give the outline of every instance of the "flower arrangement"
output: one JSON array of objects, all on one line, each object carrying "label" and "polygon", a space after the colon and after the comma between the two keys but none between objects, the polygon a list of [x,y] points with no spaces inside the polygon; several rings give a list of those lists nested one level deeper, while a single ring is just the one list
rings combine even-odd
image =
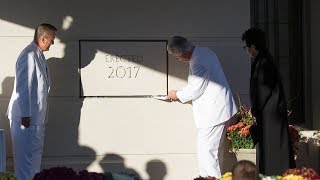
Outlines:
[{"label": "flower arrangement", "polygon": [[[230,152],[236,152],[240,149],[242,148],[247,149],[253,149],[255,145],[254,144],[253,140],[251,137],[249,130],[251,126],[255,121],[255,117],[253,116],[251,112],[251,108],[250,108],[245,105],[241,103],[239,96],[238,95],[239,106],[239,110],[237,114],[240,120],[237,124],[229,126],[227,130],[227,138],[230,142],[231,144],[231,148]],[[291,136],[291,140],[294,154],[296,159],[299,152],[299,144],[301,137],[301,136],[299,132],[293,125],[289,125],[289,131]],[[289,117],[292,112],[292,110],[287,110],[288,114]]]},{"label": "flower arrangement", "polygon": [[304,179],[320,179],[320,175],[318,174],[317,173],[313,168],[301,167],[303,168],[298,168],[290,169],[286,170],[282,175],[283,179],[284,178],[291,175],[292,176],[300,176]]},{"label": "flower arrangement", "polygon": [[0,180],[16,180],[16,178],[14,174],[10,172],[0,172]]},{"label": "flower arrangement", "polygon": [[222,175],[220,179],[213,177],[199,177],[193,179],[195,180],[232,180],[232,173],[230,172],[226,172],[226,173]]},{"label": "flower arrangement", "polygon": [[[320,177],[318,173],[312,168],[303,167],[301,168],[287,169],[282,175],[266,176],[262,174],[259,174],[259,178],[262,180],[313,180],[320,179]],[[225,172],[227,173],[223,174],[219,180],[232,180],[232,173],[230,172]],[[193,180],[213,180],[216,178],[204,178],[198,177],[200,178],[196,178]]]},{"label": "flower arrangement", "polygon": [[221,176],[220,180],[232,180],[232,173],[231,172],[227,172]]},{"label": "flower arrangement", "polygon": [[212,177],[196,177],[198,178],[194,178],[194,180],[215,180],[218,178]]},{"label": "flower arrangement", "polygon": [[241,103],[239,96],[238,95],[239,103],[239,110],[237,114],[240,120],[237,124],[229,126],[227,130],[227,138],[230,142],[231,144],[231,148],[230,152],[235,152],[242,148],[249,149],[253,149],[254,147],[254,143],[249,132],[250,126],[254,123],[255,119],[251,112],[251,109]]},{"label": "flower arrangement", "polygon": [[45,169],[35,175],[34,180],[44,180],[48,179],[55,180],[62,180],[66,179],[71,180],[80,180],[84,179],[97,180],[106,180],[106,179],[105,175],[101,173],[89,172],[87,170],[83,170],[78,173],[73,170],[72,168],[64,167],[52,167],[54,168],[46,169]]},{"label": "flower arrangement", "polygon": [[[93,172],[89,172],[86,170],[82,170],[78,172],[78,173],[71,168],[65,167],[53,167],[49,169],[44,169],[40,172],[35,175],[33,179],[34,180],[138,180],[140,179],[137,175],[128,173],[117,173],[109,172],[101,173]],[[10,179],[4,179],[7,180],[12,180]],[[0,180],[2,180],[1,177]]]}]

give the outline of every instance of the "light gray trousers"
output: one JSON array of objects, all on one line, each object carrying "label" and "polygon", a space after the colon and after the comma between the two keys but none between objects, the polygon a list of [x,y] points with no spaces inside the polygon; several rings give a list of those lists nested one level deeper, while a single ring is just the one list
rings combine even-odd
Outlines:
[{"label": "light gray trousers", "polygon": [[13,147],[13,151],[14,165],[15,174],[18,180],[29,180],[33,179],[34,175],[40,171],[41,162],[44,139],[45,125],[31,125],[27,128],[21,125],[21,120],[17,121],[11,120],[10,123],[11,135]]}]

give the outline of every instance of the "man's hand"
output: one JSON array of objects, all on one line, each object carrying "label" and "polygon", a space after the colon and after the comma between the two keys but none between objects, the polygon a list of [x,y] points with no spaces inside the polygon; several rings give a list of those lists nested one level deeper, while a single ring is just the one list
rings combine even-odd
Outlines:
[{"label": "man's hand", "polygon": [[174,90],[170,90],[168,93],[168,97],[167,95],[168,99],[175,101],[178,99],[176,93],[178,91]]},{"label": "man's hand", "polygon": [[21,120],[21,124],[26,128],[28,128],[30,125],[30,117],[22,117]]}]

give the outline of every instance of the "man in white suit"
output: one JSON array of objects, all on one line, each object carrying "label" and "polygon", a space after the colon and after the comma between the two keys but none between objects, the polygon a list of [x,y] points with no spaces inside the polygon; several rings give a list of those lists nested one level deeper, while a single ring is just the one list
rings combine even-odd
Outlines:
[{"label": "man in white suit", "polygon": [[195,46],[187,39],[179,36],[175,36],[169,40],[167,47],[167,52],[180,61],[189,63],[189,71],[188,82],[186,86],[180,90],[170,90],[168,93],[168,98],[172,100],[180,100],[181,104],[192,100],[195,124],[198,129],[198,141],[197,148],[199,171],[201,177],[215,177],[220,178],[221,174],[219,163],[218,154],[219,145],[221,137],[226,135],[223,132],[226,122],[238,111],[231,91],[219,61],[215,53],[206,47]]},{"label": "man in white suit", "polygon": [[41,160],[44,140],[44,135],[47,110],[47,100],[50,87],[50,80],[49,73],[43,51],[48,51],[51,45],[54,44],[55,34],[57,30],[55,27],[49,24],[41,24],[35,29],[34,39],[20,54],[16,63],[16,71],[14,87],[8,108],[8,117],[10,120],[10,125],[13,148],[14,164],[15,174],[18,180],[31,180],[36,173],[40,171]]}]

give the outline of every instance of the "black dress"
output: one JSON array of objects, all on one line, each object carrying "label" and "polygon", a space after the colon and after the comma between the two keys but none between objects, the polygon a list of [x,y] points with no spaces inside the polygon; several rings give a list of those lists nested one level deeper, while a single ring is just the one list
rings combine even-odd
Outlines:
[{"label": "black dress", "polygon": [[250,131],[257,146],[257,164],[259,168],[259,172],[265,175],[281,175],[286,169],[295,167],[295,163],[289,131],[285,96],[281,80],[279,71],[268,50],[264,50],[259,52],[251,66],[250,91],[250,97],[252,108],[252,113],[256,118],[256,124],[251,127]]}]

